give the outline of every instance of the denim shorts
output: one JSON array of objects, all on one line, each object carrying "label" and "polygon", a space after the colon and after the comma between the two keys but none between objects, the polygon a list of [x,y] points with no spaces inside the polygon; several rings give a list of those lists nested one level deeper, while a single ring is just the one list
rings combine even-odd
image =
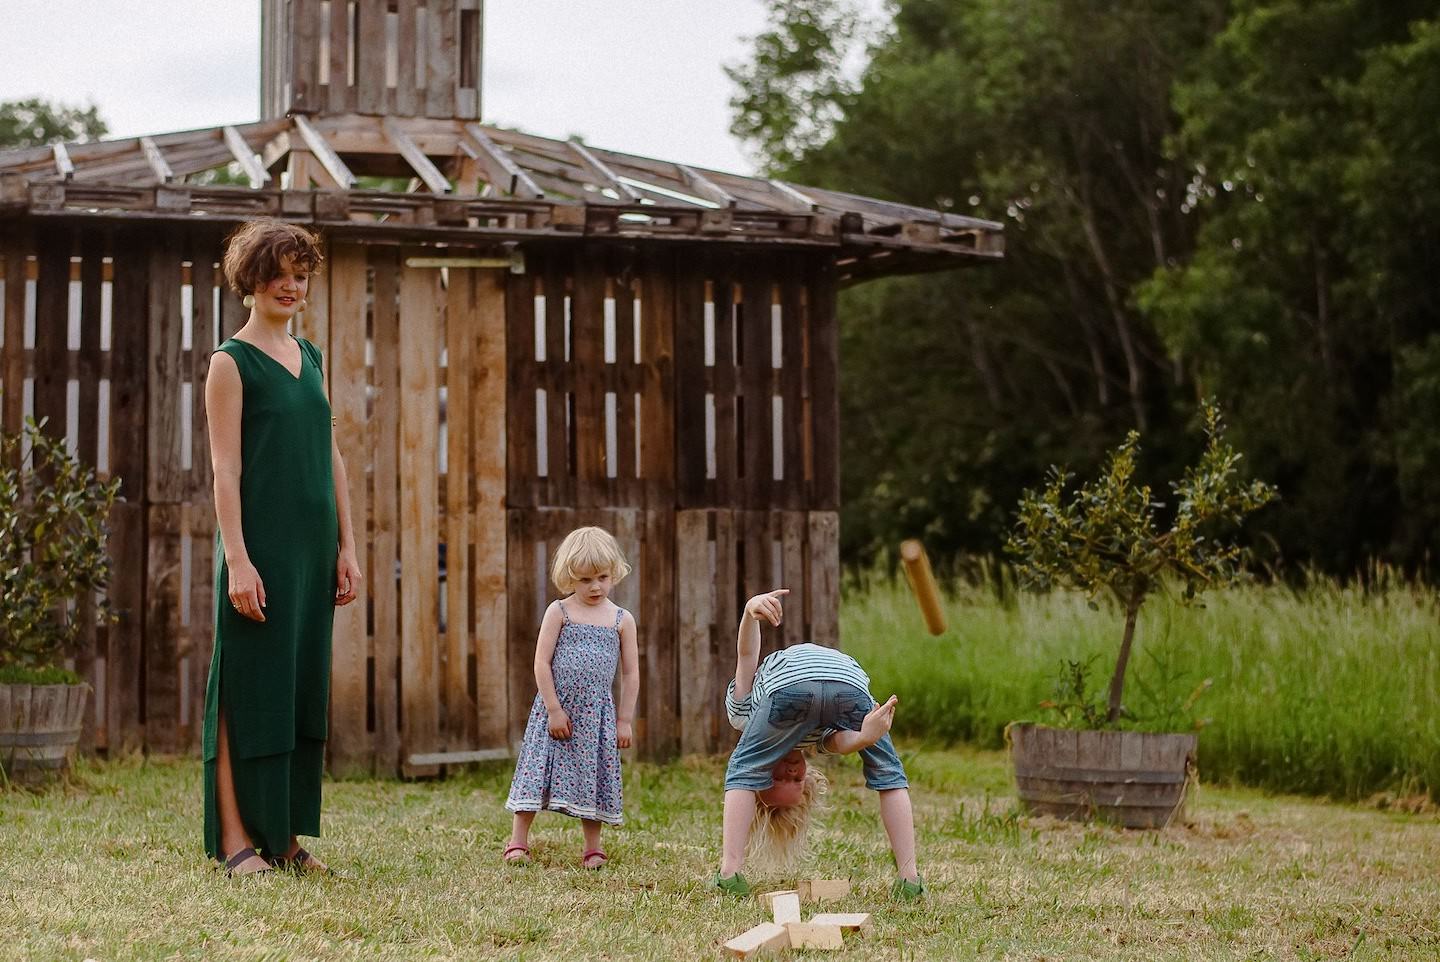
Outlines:
[{"label": "denim shorts", "polygon": [[[830,729],[860,730],[864,717],[876,705],[869,693],[849,683],[834,681],[806,681],[793,684],[772,692],[754,703],[749,719],[729,760],[725,782],[725,789],[765,790],[773,785],[772,769],[777,762],[813,733]],[[901,761],[887,732],[879,742],[860,751],[867,787],[877,791],[909,787]]]}]

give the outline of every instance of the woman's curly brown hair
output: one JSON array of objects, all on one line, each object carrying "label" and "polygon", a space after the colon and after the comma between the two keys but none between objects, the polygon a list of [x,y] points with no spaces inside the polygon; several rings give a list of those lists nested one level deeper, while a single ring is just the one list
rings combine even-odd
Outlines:
[{"label": "woman's curly brown hair", "polygon": [[262,289],[280,273],[281,264],[288,256],[296,268],[311,273],[317,272],[323,260],[318,237],[301,226],[273,220],[257,220],[244,223],[227,238],[223,266],[226,282],[241,298]]}]

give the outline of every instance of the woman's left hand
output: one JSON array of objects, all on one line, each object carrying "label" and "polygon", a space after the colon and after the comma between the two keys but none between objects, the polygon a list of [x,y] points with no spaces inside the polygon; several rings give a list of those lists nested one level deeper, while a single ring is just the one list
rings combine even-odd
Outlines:
[{"label": "woman's left hand", "polygon": [[363,577],[353,549],[341,549],[337,561],[337,578],[335,600],[336,606],[344,606],[356,600]]},{"label": "woman's left hand", "polygon": [[623,749],[631,747],[633,740],[633,726],[631,722],[625,721],[617,721],[617,747]]}]

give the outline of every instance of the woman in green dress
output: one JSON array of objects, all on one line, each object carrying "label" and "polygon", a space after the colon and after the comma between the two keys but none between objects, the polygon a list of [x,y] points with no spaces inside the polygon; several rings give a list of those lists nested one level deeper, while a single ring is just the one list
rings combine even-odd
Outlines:
[{"label": "woman in green dress", "polygon": [[300,870],[325,870],[325,864],[299,846],[297,835],[318,836],[328,707],[330,656],[334,607],[355,601],[361,579],[350,517],[345,468],[334,438],[320,352],[310,343],[287,333],[287,325],[304,308],[309,279],[323,259],[315,236],[297,226],[270,220],[244,223],[228,240],[223,266],[227,282],[252,310],[246,323],[212,355],[205,389],[218,524],[214,650],[207,687],[204,727],[204,835],[207,854],[223,863],[228,875],[248,875],[284,866]]}]

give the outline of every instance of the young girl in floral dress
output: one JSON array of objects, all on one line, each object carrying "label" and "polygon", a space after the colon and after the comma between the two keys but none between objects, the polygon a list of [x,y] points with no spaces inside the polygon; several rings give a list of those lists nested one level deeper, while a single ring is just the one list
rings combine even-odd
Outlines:
[{"label": "young girl in floral dress", "polygon": [[[506,806],[514,814],[512,834],[502,857],[511,864],[528,863],[530,856],[528,836],[535,814],[542,809],[559,812],[581,819],[584,842],[581,864],[588,869],[601,869],[608,859],[600,845],[601,825],[622,823],[622,797],[619,749],[631,746],[639,682],[637,630],[633,615],[608,600],[612,589],[630,570],[614,537],[600,527],[583,527],[571,532],[561,544],[551,564],[551,580],[565,597],[547,607],[538,636],[534,664],[538,692],[531,710]],[[618,715],[611,692],[618,662],[621,672],[621,707]]]}]

